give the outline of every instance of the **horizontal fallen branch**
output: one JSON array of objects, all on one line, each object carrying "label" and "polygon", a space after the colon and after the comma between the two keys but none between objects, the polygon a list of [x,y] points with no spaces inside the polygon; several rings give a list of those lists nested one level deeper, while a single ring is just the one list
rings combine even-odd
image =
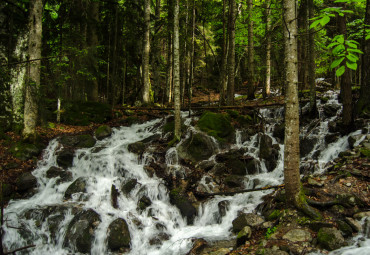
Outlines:
[{"label": "horizontal fallen branch", "polygon": [[4,251],[4,255],[13,254],[17,254],[15,253],[23,250],[31,248],[36,247],[36,245],[27,245],[29,246],[22,247],[11,251],[5,252]]},{"label": "horizontal fallen branch", "polygon": [[282,185],[271,186],[261,187],[263,188],[247,189],[238,191],[230,192],[222,192],[212,193],[196,192],[195,194],[196,196],[205,198],[214,196],[219,195],[229,196],[237,194],[250,192],[267,190],[272,189],[278,189],[284,187],[284,184],[280,184]]}]

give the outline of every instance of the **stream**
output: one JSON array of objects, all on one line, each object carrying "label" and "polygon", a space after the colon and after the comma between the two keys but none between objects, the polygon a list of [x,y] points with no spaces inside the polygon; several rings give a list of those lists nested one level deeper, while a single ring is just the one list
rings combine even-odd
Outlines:
[{"label": "stream", "polygon": [[[73,166],[69,169],[73,175],[73,180],[60,183],[58,178],[47,178],[47,171],[52,167],[57,165],[57,153],[63,148],[58,139],[52,140],[44,151],[43,156],[33,174],[37,178],[38,184],[37,193],[28,199],[11,200],[5,211],[6,223],[4,227],[5,234],[3,238],[4,246],[9,250],[32,244],[37,245],[22,254],[80,254],[64,243],[69,226],[78,211],[93,209],[99,216],[101,222],[96,226],[90,254],[119,254],[109,250],[107,246],[107,234],[109,226],[114,220],[120,218],[126,221],[131,237],[130,248],[126,254],[135,255],[143,254],[158,255],[186,254],[192,247],[194,239],[203,238],[208,241],[228,240],[234,237],[231,231],[232,222],[240,211],[252,212],[261,201],[263,196],[272,191],[263,191],[226,196],[217,196],[200,205],[193,225],[188,225],[186,219],[182,217],[178,208],[170,203],[169,191],[163,180],[155,176],[150,177],[144,167],[152,157],[149,147],[141,158],[128,151],[128,145],[156,134],[162,135],[162,119],[157,119],[141,124],[135,124],[129,127],[114,128],[111,136],[100,141],[92,148],[76,150],[73,161]],[[320,118],[317,124],[301,127],[301,136],[315,141],[312,149],[301,158],[303,166],[321,174],[325,169],[326,164],[348,148],[348,136],[340,137],[328,146],[324,140],[329,131],[328,124],[340,115],[340,106],[335,116],[328,118],[323,115],[323,104],[319,101]],[[261,109],[259,113],[265,121],[265,132],[280,149],[275,170],[268,172],[264,159],[260,160],[257,174],[242,177],[245,188],[257,188],[269,185],[280,185],[283,181],[283,157],[284,145],[272,135],[274,125],[283,119],[283,108]],[[259,151],[258,143],[259,135],[254,135],[247,139],[243,139],[241,130],[236,130],[236,143],[230,147],[236,149],[245,148],[246,155],[258,159]],[[370,241],[360,234],[354,240],[354,246],[343,248],[330,254],[352,254],[361,255],[370,254]],[[136,179],[138,184],[126,195],[120,193],[117,198],[118,208],[112,207],[111,196],[112,185],[118,188],[131,179]],[[86,179],[86,192],[72,195],[71,199],[65,199],[65,191],[78,178]],[[183,171],[175,148],[171,148],[166,155],[166,163],[169,169],[175,169],[179,172]],[[139,209],[138,204],[144,195],[152,202],[144,209]],[[335,92],[328,93],[329,100],[325,104],[338,105]],[[185,117],[189,114],[184,111],[185,125],[193,132],[199,132],[190,126],[192,119]],[[219,202],[228,203],[225,215],[219,215]],[[212,190],[211,184],[204,178],[198,181],[207,190]],[[361,134],[360,130],[348,135],[352,136]],[[364,138],[360,137],[356,144],[360,143]],[[213,155],[209,160],[215,160]]]}]

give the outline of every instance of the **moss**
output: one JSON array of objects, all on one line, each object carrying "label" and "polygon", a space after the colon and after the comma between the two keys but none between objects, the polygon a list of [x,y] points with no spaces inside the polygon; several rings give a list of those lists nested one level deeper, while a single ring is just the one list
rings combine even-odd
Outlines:
[{"label": "moss", "polygon": [[174,131],[174,127],[175,125],[174,121],[170,121],[168,122],[167,122],[164,124],[162,130],[163,128],[163,133],[166,134],[170,132],[173,132]]},{"label": "moss", "polygon": [[62,121],[67,124],[85,126],[91,123],[102,123],[107,121],[111,119],[112,115],[112,110],[110,105],[96,102],[65,102],[62,116]]},{"label": "moss", "polygon": [[360,151],[361,156],[363,157],[370,158],[370,149],[365,148],[361,148]]},{"label": "moss", "polygon": [[235,118],[239,117],[239,112],[235,110],[228,110],[226,111],[229,116],[234,119],[237,119]]},{"label": "moss", "polygon": [[329,99],[328,97],[324,97],[320,98],[320,101],[325,104],[326,103],[330,100]]},{"label": "moss", "polygon": [[33,158],[34,157],[38,156],[41,151],[43,146],[40,144],[31,144],[27,143],[19,142],[17,143],[11,147],[10,151],[13,156],[21,160],[28,160]]},{"label": "moss", "polygon": [[205,112],[200,118],[197,124],[198,128],[204,132],[214,137],[218,140],[223,142],[226,141],[230,140],[233,135],[234,131],[234,129],[230,122],[230,121],[227,115],[209,112]]},{"label": "moss", "polygon": [[282,214],[283,213],[279,210],[275,210],[273,211],[268,215],[267,219],[268,221],[272,221],[278,219]]}]

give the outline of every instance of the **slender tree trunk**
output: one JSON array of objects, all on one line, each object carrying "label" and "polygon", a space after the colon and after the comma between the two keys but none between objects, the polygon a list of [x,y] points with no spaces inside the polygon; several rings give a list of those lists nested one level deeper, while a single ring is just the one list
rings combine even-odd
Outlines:
[{"label": "slender tree trunk", "polygon": [[117,49],[118,43],[118,28],[119,30],[118,23],[118,8],[115,8],[114,27],[113,47],[112,64],[112,80],[111,78],[112,84],[112,89],[113,93],[112,98],[112,107],[114,107],[119,99],[119,95],[118,76],[118,54],[119,54]]},{"label": "slender tree trunk", "polygon": [[[314,31],[313,29],[309,30],[309,24],[307,30],[309,34],[308,37],[308,81],[310,89],[310,115],[312,116],[316,116],[317,112],[316,100],[316,96],[315,75],[315,46],[314,35]],[[314,5],[313,0],[307,0],[308,2],[308,18],[309,20],[313,18],[314,16]]]},{"label": "slender tree trunk", "polygon": [[161,64],[161,55],[160,48],[161,42],[159,34],[160,27],[161,5],[161,0],[156,0],[155,15],[155,21],[154,26],[155,32],[153,40],[153,63],[152,65],[154,78],[153,76],[153,86],[155,91],[157,91],[157,97],[159,96],[158,94],[162,94],[162,98],[164,95],[163,91],[161,92],[161,74],[160,74],[162,62]]},{"label": "slender tree trunk", "polygon": [[265,31],[266,37],[266,78],[264,91],[264,95],[265,97],[269,97],[270,96],[271,78],[271,30],[271,8],[270,10],[271,4],[271,0],[267,0],[266,3],[267,8],[266,11],[266,33]]},{"label": "slender tree trunk", "polygon": [[227,37],[227,31],[226,26],[227,22],[226,15],[226,6],[227,0],[223,0],[223,33],[222,54],[222,60],[221,77],[220,81],[221,81],[220,91],[220,95],[219,104],[221,105],[225,105],[226,103],[227,83],[227,57],[228,53],[227,50],[227,44],[228,40]]},{"label": "slender tree trunk", "polygon": [[256,99],[254,94],[255,92],[255,83],[254,52],[254,41],[253,43],[254,38],[253,33],[254,35],[253,26],[253,0],[248,0],[248,15],[249,19],[248,26],[248,67],[249,71],[248,88],[248,100]]},{"label": "slender tree trunk", "polygon": [[287,0],[283,0],[284,12],[284,18],[285,24],[284,28],[285,48],[286,83],[285,106],[285,125],[284,158],[284,176],[286,195],[288,204],[297,205],[301,190],[299,166],[300,162],[299,154],[299,112],[298,89],[297,91],[298,83],[297,34],[297,24],[295,6],[295,1]]},{"label": "slender tree trunk", "polygon": [[150,4],[151,0],[145,0],[144,11],[144,21],[145,25],[144,27],[143,50],[142,60],[143,74],[143,95],[142,102],[146,104],[150,103],[150,82],[149,69],[150,47]]},{"label": "slender tree trunk", "polygon": [[[24,123],[23,136],[25,140],[35,141],[36,137],[36,128],[38,117],[38,102],[40,83],[40,75],[41,61],[33,61],[29,63],[29,73],[28,82],[26,85],[26,90],[24,112]],[[42,0],[34,0],[30,2],[29,30],[30,31],[29,38],[28,51],[29,55],[29,59],[41,59],[42,33],[42,17],[43,5]]]},{"label": "slender tree trunk", "polygon": [[228,23],[229,27],[228,31],[229,41],[228,62],[228,89],[227,104],[229,105],[233,105],[234,103],[234,96],[235,90],[234,92],[235,78],[235,34],[236,12],[236,4],[235,0],[230,0],[229,9],[229,19]]},{"label": "slender tree trunk", "polygon": [[194,77],[194,65],[195,59],[194,61],[195,42],[195,23],[196,19],[195,4],[195,0],[193,0],[192,7],[192,19],[191,30],[192,36],[191,40],[190,65],[190,73],[188,89],[188,98],[189,112],[189,116],[191,112],[192,88]]},{"label": "slender tree trunk", "polygon": [[305,89],[306,89],[307,81],[306,75],[307,77],[306,67],[308,63],[307,58],[307,43],[308,39],[307,32],[308,14],[307,9],[307,0],[302,0],[300,3],[299,7],[298,24],[298,32],[300,35],[298,38],[298,80],[299,88],[300,90]]},{"label": "slender tree trunk", "polygon": [[179,140],[180,140],[181,134],[181,119],[180,112],[181,108],[180,95],[180,68],[179,45],[179,0],[175,0],[174,11],[174,37],[173,41],[174,53],[173,52],[174,58],[174,98],[175,118],[175,122],[174,139]]}]

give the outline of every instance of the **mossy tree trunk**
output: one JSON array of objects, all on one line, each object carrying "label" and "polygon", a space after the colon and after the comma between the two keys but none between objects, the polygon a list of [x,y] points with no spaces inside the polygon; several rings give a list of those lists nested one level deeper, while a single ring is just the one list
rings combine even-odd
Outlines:
[{"label": "mossy tree trunk", "polygon": [[223,0],[223,31],[222,52],[222,63],[221,72],[220,77],[221,75],[220,82],[220,95],[219,104],[221,105],[225,105],[226,103],[227,83],[227,62],[228,56],[227,58],[228,53],[227,49],[229,48],[227,47],[228,41],[226,25],[227,23],[226,14],[227,10],[226,6],[227,2],[226,0]]},{"label": "mossy tree trunk", "polygon": [[[313,116],[317,116],[316,95],[315,73],[315,44],[314,35],[315,37],[314,29],[309,29],[309,24],[308,26],[308,59],[308,81],[310,89],[310,114],[313,118]],[[314,16],[314,4],[313,0],[307,0],[308,8],[308,18],[309,20],[313,18]]]},{"label": "mossy tree trunk", "polygon": [[266,36],[266,80],[265,82],[264,93],[263,93],[265,97],[269,97],[270,96],[271,78],[271,8],[270,10],[271,4],[271,0],[267,0],[266,3],[266,28],[265,32]]},{"label": "mossy tree trunk", "polygon": [[173,46],[174,52],[173,50],[174,62],[174,97],[175,119],[175,124],[174,137],[176,140],[180,140],[181,134],[181,119],[180,112],[181,108],[180,85],[180,67],[179,44],[179,0],[175,0],[174,7],[174,21],[173,25],[174,29]]},{"label": "mossy tree trunk", "polygon": [[150,46],[150,5],[151,1],[149,0],[145,0],[144,9],[144,28],[143,49],[142,59],[143,75],[143,96],[142,101],[146,104],[150,103],[150,83],[149,68]]},{"label": "mossy tree trunk", "polygon": [[34,60],[29,63],[28,77],[28,81],[26,85],[25,101],[24,112],[24,120],[23,139],[31,141],[35,141],[36,137],[36,128],[38,117],[38,102],[40,83],[41,54],[42,36],[42,17],[43,5],[42,0],[34,0],[30,2],[29,30],[29,36],[28,51],[30,60]]},{"label": "mossy tree trunk", "polygon": [[250,100],[255,99],[255,94],[254,96],[255,90],[255,78],[254,57],[254,42],[253,17],[253,0],[248,0],[247,11],[248,9],[248,70],[249,68],[248,75],[248,99]]},{"label": "mossy tree trunk", "polygon": [[235,0],[230,0],[229,3],[229,9],[228,30],[229,43],[228,58],[228,69],[227,98],[227,103],[228,105],[232,105],[234,104],[235,82],[235,35],[236,13],[236,4]]}]

